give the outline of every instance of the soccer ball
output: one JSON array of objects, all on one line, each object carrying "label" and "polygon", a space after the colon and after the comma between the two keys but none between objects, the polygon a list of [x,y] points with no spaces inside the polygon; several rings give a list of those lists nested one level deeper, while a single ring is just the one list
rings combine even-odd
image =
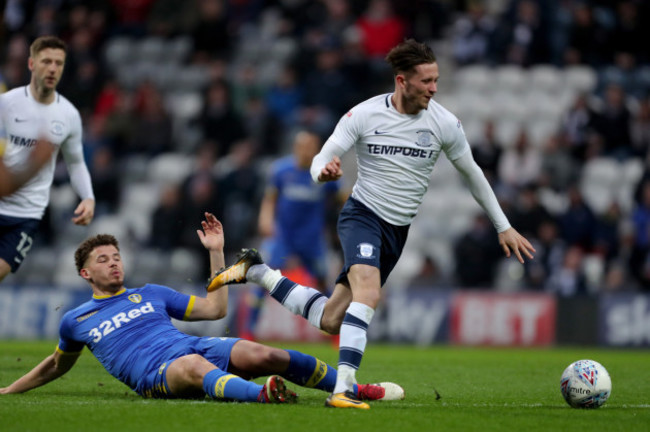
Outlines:
[{"label": "soccer ball", "polygon": [[561,378],[560,387],[561,392],[565,400],[571,407],[578,408],[597,408],[603,405],[607,400],[611,393],[611,379],[606,369],[599,363],[595,361],[586,359],[577,361],[569,365],[564,371]]}]

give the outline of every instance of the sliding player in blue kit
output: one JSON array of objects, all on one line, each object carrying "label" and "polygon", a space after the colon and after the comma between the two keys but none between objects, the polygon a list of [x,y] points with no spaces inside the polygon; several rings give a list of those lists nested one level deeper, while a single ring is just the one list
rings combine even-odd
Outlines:
[{"label": "sliding player in blue kit", "polygon": [[[279,349],[236,338],[197,337],[184,334],[174,327],[169,318],[192,320],[221,319],[227,314],[228,288],[224,286],[201,297],[179,293],[170,288],[152,284],[133,289],[123,287],[124,271],[117,240],[109,234],[100,234],[84,241],[74,254],[79,275],[92,286],[93,298],[65,314],[60,324],[60,340],[55,352],[26,374],[7,387],[0,389],[0,394],[21,393],[48,383],[69,371],[86,345],[109,373],[144,397],[161,398],[195,398],[207,395],[212,398],[265,403],[291,403],[296,401],[297,395],[286,387],[283,377],[299,385],[331,391],[336,380],[336,370],[318,359],[296,351]],[[205,213],[202,230],[196,230],[200,240],[209,253],[212,272],[224,266],[224,238],[222,224],[210,213]],[[357,385],[356,390],[360,398],[376,400],[396,399],[395,393],[402,388],[392,383]],[[247,380],[254,377],[271,375],[263,386]]]}]

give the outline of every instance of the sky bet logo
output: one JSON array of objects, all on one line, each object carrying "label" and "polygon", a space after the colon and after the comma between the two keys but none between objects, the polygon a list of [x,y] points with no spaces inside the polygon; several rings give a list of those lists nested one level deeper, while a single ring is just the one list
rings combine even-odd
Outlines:
[{"label": "sky bet logo", "polygon": [[90,329],[89,336],[93,337],[93,342],[97,343],[105,336],[120,328],[124,324],[128,323],[144,314],[155,312],[151,302],[148,302],[139,308],[135,308],[127,312],[121,312],[115,315],[109,320],[104,321],[97,327]]}]

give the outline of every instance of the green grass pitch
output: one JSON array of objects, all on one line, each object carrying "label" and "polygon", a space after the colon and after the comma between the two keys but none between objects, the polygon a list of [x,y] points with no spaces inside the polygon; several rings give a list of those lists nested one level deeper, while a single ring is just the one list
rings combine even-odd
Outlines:
[{"label": "green grass pitch", "polygon": [[[370,411],[326,409],[323,405],[326,393],[291,385],[300,395],[299,404],[290,406],[266,405],[210,401],[144,400],[109,375],[86,349],[76,366],[64,377],[48,385],[24,394],[0,396],[0,430],[5,432],[22,431],[226,431],[248,432],[273,431],[419,431],[567,431],[571,430],[634,431],[650,431],[650,356],[648,351],[587,348],[513,349],[509,348],[419,347],[369,344],[358,378],[361,383],[388,380],[400,383],[406,389],[406,400],[394,402],[372,402]],[[602,408],[595,410],[573,410],[562,399],[559,389],[560,374],[568,364],[583,357],[600,361],[609,370],[613,384],[612,397]],[[0,341],[0,387],[5,386],[30,369],[55,348],[55,341],[32,342]],[[282,347],[297,349],[314,355],[331,364],[336,364],[338,352],[328,345],[290,344]],[[436,400],[436,389],[442,397]]]}]

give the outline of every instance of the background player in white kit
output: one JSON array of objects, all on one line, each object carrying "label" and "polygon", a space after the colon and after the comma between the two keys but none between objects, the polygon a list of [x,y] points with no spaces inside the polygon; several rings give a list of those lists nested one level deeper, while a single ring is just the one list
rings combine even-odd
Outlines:
[{"label": "background player in white kit", "polygon": [[367,330],[381,296],[381,288],[400,257],[412,221],[427,189],[431,172],[438,157],[443,152],[466,181],[475,199],[485,210],[498,232],[499,242],[508,258],[513,252],[522,263],[524,255],[530,259],[535,250],[527,240],[511,227],[482,171],[475,162],[460,122],[455,116],[433,100],[439,76],[435,55],[428,46],[410,39],[393,48],[386,58],[394,71],[395,93],[379,95],[359,104],[342,117],[334,131],[312,163],[311,174],[315,182],[335,181],[342,176],[340,157],[354,145],[357,154],[358,178],[350,197],[339,215],[338,232],[344,254],[344,268],[337,280],[333,294],[329,299],[314,289],[297,285],[264,265],[255,250],[247,250],[237,263],[216,275],[210,283],[211,288],[230,283],[245,281],[258,283],[270,290],[271,295],[288,309],[307,318],[313,325],[330,333],[340,332],[338,374],[335,389],[326,402],[326,406],[332,407],[369,409],[369,405],[357,399],[351,391],[367,342]]},{"label": "background player in white kit", "polygon": [[35,40],[30,47],[28,66],[31,72],[31,80],[29,85],[14,89],[0,96],[3,109],[1,113],[7,139],[3,160],[7,168],[13,171],[23,170],[30,160],[31,150],[39,140],[45,139],[55,146],[50,162],[21,187],[13,193],[0,199],[0,281],[10,272],[16,271],[31,248],[33,237],[48,204],[58,151],[62,152],[70,177],[72,186],[81,199],[74,213],[73,222],[78,225],[88,225],[94,216],[95,201],[89,172],[84,160],[82,146],[82,124],[79,112],[69,101],[55,91],[62,75],[66,57],[66,44],[54,36],[43,36]]}]

